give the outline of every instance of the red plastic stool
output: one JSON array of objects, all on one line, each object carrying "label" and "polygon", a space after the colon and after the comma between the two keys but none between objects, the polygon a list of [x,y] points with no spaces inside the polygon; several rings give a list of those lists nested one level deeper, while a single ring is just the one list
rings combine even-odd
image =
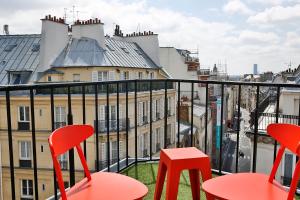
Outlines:
[{"label": "red plastic stool", "polygon": [[[205,181],[212,178],[210,163],[209,157],[198,149],[194,147],[188,148],[164,149],[160,151],[160,159],[155,192],[154,196],[154,200],[160,200],[162,192],[166,173],[167,172],[166,200],[173,200],[177,199],[178,189],[181,171],[185,169],[189,170],[190,181],[191,185],[193,200],[200,200],[200,180],[199,171],[201,172],[202,180]],[[207,199],[211,199],[211,197],[207,195]]]}]

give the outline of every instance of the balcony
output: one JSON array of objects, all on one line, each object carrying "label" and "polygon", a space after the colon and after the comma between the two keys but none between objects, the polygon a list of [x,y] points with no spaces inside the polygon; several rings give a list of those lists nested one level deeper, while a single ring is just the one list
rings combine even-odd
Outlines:
[{"label": "balcony", "polygon": [[[95,136],[88,139],[82,145],[91,171],[112,171],[126,174],[149,184],[149,189],[153,189],[156,175],[151,173],[158,166],[150,162],[159,161],[159,148],[195,146],[210,156],[213,172],[219,175],[230,173],[250,171],[268,173],[269,166],[273,164],[274,153],[279,147],[266,134],[262,135],[260,131],[265,131],[265,126],[259,126],[261,117],[272,117],[265,123],[276,122],[281,122],[281,119],[292,118],[288,123],[299,123],[299,114],[284,112],[284,103],[281,99],[285,90],[290,88],[299,92],[296,96],[299,97],[300,92],[300,85],[241,82],[231,82],[169,79],[167,80],[132,80],[101,82],[69,83],[59,83],[30,85],[4,86],[0,87],[1,112],[8,122],[1,126],[1,135],[6,146],[1,146],[3,182],[4,189],[9,192],[9,199],[18,197],[20,192],[17,182],[20,178],[20,174],[31,174],[26,178],[32,180],[34,196],[43,199],[50,197],[57,199],[57,188],[53,174],[51,158],[46,156],[45,152],[49,152],[47,141],[49,134],[57,128],[69,124],[92,124],[95,128]],[[170,116],[167,108],[163,107],[161,112],[167,115],[154,114],[158,120],[154,124],[151,118],[142,118],[149,124],[145,126],[138,126],[138,103],[147,100],[152,104],[154,93],[156,100],[158,96],[165,100],[173,96],[175,100],[171,106],[173,112]],[[19,97],[17,90],[29,95],[20,97],[20,102],[24,104],[26,97],[30,112],[30,127],[20,134],[17,130],[19,126],[15,107]],[[78,163],[73,151],[71,149],[64,173],[64,179],[72,185],[84,176],[83,172]],[[205,127],[198,119],[199,113],[193,111],[194,99],[194,90],[198,84],[203,84],[206,91],[203,108],[204,121]],[[120,107],[116,106],[116,111],[122,107],[122,114],[118,124],[116,119],[100,120],[99,111],[99,105],[121,105]],[[30,141],[32,149],[29,155],[31,168],[27,167],[29,163],[23,163],[21,168],[18,163],[19,151],[17,143],[24,140]],[[259,92],[249,96],[254,103],[255,110],[249,110],[243,106],[242,91],[247,89],[252,86],[254,92]],[[181,109],[181,90],[183,84],[190,85],[194,84],[188,97],[190,109]],[[56,122],[55,105],[65,106],[66,122]],[[149,151],[138,152],[138,138],[141,133],[147,136],[142,145]],[[278,180],[288,186],[290,178],[283,171]],[[190,188],[186,186],[186,190],[179,189],[183,199],[190,199]],[[266,88],[271,90],[275,98],[268,98],[268,92],[261,96],[259,91]],[[269,105],[274,105],[273,114],[262,114]],[[182,183],[183,187],[188,179],[183,174]],[[132,86],[130,90],[121,89],[121,85],[125,87]],[[293,163],[286,163],[286,168],[293,167]],[[46,186],[43,192],[38,185]],[[137,163],[137,170],[132,168]],[[267,142],[260,138],[268,138]],[[144,171],[149,172],[140,176]],[[185,119],[178,117],[185,115]],[[267,149],[261,149],[266,145]]]},{"label": "balcony", "polygon": [[[107,131],[107,125],[109,128],[109,132],[125,131],[127,126],[126,127],[126,123],[128,123],[128,127],[130,128],[130,119],[121,118],[123,119],[119,119],[119,127],[118,125],[118,121],[117,119],[113,120],[98,120],[98,129],[99,133],[106,133]],[[94,127],[96,127],[96,121],[94,121]]]}]

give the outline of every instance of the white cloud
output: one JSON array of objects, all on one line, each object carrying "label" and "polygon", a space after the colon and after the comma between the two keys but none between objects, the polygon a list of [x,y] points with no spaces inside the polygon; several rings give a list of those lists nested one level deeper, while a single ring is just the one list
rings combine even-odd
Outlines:
[{"label": "white cloud", "polygon": [[[219,60],[227,60],[228,66],[228,72],[234,74],[251,72],[253,63],[257,63],[261,66],[265,66],[267,70],[274,70],[275,72],[281,70],[282,64],[290,59],[295,62],[300,62],[299,48],[291,47],[288,43],[286,38],[282,38],[271,31],[265,32],[254,31],[249,29],[243,31],[233,24],[226,22],[218,22],[206,21],[201,18],[168,9],[156,7],[152,7],[145,1],[134,1],[130,3],[125,3],[119,0],[85,0],[75,4],[80,12],[79,13],[80,19],[87,19],[91,17],[99,17],[105,24],[105,32],[109,34],[113,34],[114,23],[119,24],[124,33],[130,33],[137,30],[138,24],[141,30],[150,30],[159,34],[159,41],[161,46],[172,46],[180,48],[194,49],[198,47],[200,60],[202,64],[210,64],[210,66]],[[0,10],[0,25],[9,24],[11,33],[15,34],[26,33],[40,33],[41,29],[41,24],[39,19],[43,18],[46,14],[56,15],[62,17],[64,12],[64,7],[71,8],[74,3],[68,0],[52,0],[53,5],[46,8],[37,4],[31,8],[11,10],[8,14],[1,11],[6,8],[1,7]],[[72,14],[68,10],[69,21],[72,21]],[[294,37],[290,35],[288,40],[292,41]],[[259,69],[263,72],[263,67]],[[13,5],[7,7],[13,8]],[[19,0],[11,0],[15,2]]]},{"label": "white cloud", "polygon": [[274,6],[281,5],[285,3],[288,3],[286,4],[291,3],[289,4],[295,3],[299,3],[300,1],[298,0],[247,0],[247,2],[252,3],[256,3],[261,4],[265,6],[271,6],[269,5]]},{"label": "white cloud", "polygon": [[300,48],[300,35],[294,32],[289,32],[286,34],[286,38],[285,45],[287,45],[289,47],[296,48]]},{"label": "white cloud", "polygon": [[250,44],[267,44],[265,43],[272,44],[276,44],[279,42],[280,38],[275,33],[271,32],[259,32],[247,30],[245,30],[241,32],[239,36],[239,41],[243,43]]},{"label": "white cloud", "polygon": [[242,2],[239,0],[231,0],[223,7],[223,11],[226,13],[231,14],[238,14],[249,15],[253,13],[253,11],[249,8]]},{"label": "white cloud", "polygon": [[248,20],[249,23],[263,23],[265,24],[270,23],[283,22],[287,22],[291,20],[299,19],[300,17],[300,4],[298,4],[294,6],[289,6],[285,7],[281,6],[277,6],[265,9],[263,12],[258,13],[255,15],[249,17]]}]

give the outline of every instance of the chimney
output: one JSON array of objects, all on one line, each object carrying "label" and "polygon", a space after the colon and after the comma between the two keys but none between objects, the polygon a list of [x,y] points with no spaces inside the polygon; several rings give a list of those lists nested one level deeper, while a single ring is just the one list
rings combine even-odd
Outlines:
[{"label": "chimney", "polygon": [[4,25],[3,26],[3,34],[5,35],[9,35],[9,26],[10,25],[6,24]]},{"label": "chimney", "polygon": [[55,17],[49,15],[42,19],[41,18],[42,22],[41,39],[40,48],[40,62],[41,68],[40,66],[41,71],[44,71],[50,68],[50,67],[53,62],[64,48],[65,48],[67,44],[69,39],[68,34],[68,24],[65,23],[64,19]]},{"label": "chimney", "polygon": [[98,42],[99,46],[105,49],[105,40],[103,24],[98,18],[93,19],[95,20],[91,19],[85,21],[81,21],[77,20],[72,26],[72,37],[75,38],[79,39],[83,37],[94,39]]}]

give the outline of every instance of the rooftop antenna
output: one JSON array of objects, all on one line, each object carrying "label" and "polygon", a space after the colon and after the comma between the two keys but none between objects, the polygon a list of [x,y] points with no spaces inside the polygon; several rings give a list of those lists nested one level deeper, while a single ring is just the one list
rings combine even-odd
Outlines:
[{"label": "rooftop antenna", "polygon": [[65,23],[67,19],[67,10],[69,9],[65,8],[64,9],[64,18],[63,16]]}]

